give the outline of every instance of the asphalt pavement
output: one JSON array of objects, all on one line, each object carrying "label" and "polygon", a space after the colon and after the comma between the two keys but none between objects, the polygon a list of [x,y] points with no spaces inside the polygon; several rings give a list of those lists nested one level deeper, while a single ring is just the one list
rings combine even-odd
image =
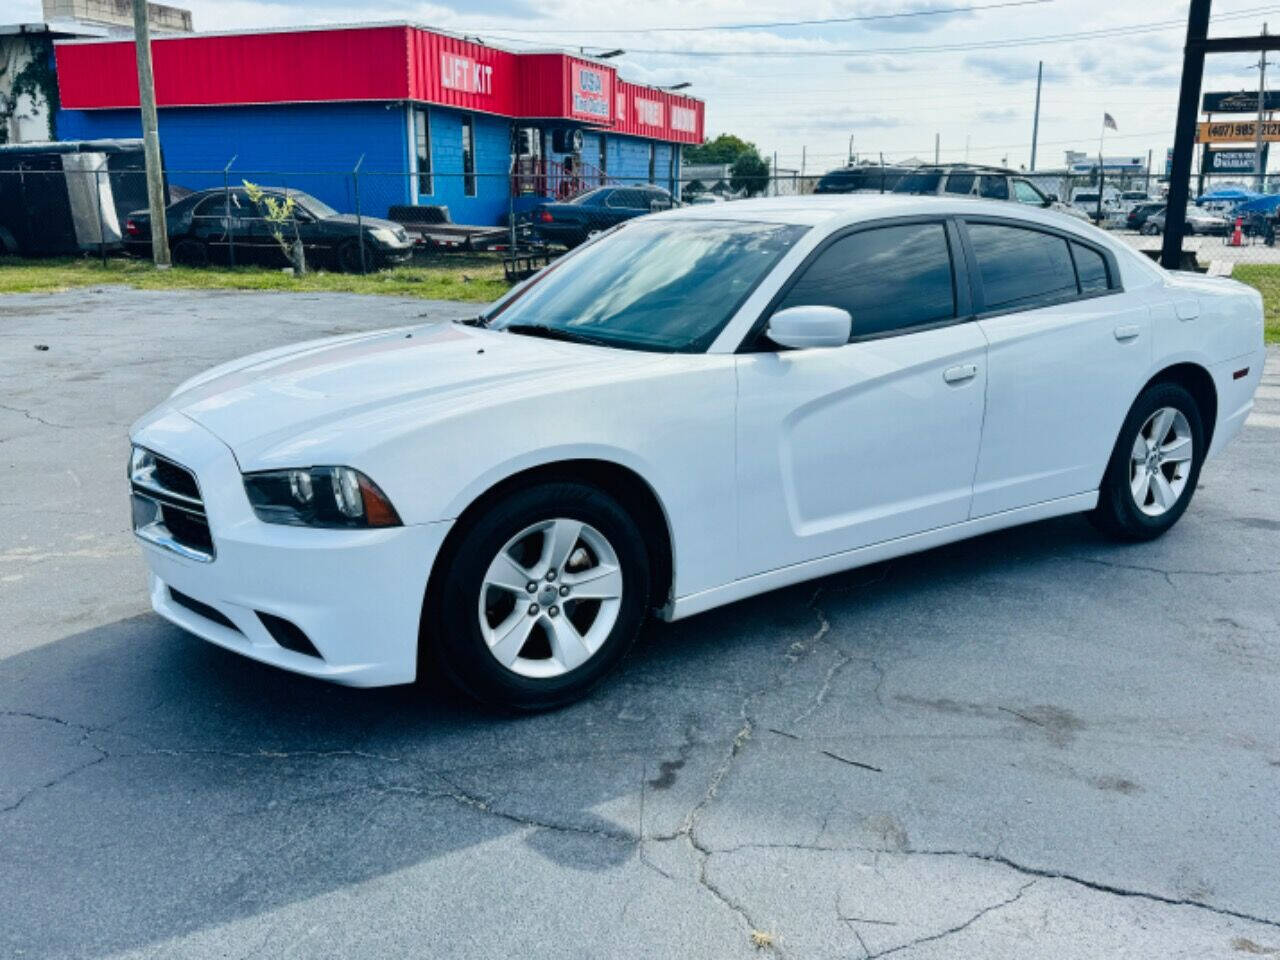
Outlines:
[{"label": "asphalt pavement", "polygon": [[621,671],[584,703],[545,716],[514,718],[483,712],[440,685],[360,691],[325,685],[250,662],[191,637],[148,612],[143,561],[128,531],[126,427],[189,374],[246,352],[321,335],[469,314],[475,307],[383,298],[99,290],[0,299],[0,956],[28,958],[457,958],[848,957],[955,958],[1242,957],[1280,954],[1280,352],[1272,351],[1256,414],[1229,452],[1205,468],[1194,504],[1171,534],[1148,546],[1114,546],[1078,517],[1045,522],[768,594],[675,624],[651,624]]}]

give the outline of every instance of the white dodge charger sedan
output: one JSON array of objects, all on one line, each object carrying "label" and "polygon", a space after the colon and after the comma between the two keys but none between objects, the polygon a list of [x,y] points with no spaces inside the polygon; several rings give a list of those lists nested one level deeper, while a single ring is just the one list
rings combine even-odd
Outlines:
[{"label": "white dodge charger sedan", "polygon": [[530,710],[578,698],[623,657],[648,612],[674,620],[774,588],[1032,520],[1085,511],[1104,532],[1136,542],[1164,534],[1190,504],[1202,464],[1237,433],[1249,412],[1264,363],[1262,304],[1256,291],[1227,279],[1168,273],[1094,227],[1049,211],[970,199],[861,195],[774,199],[685,208],[628,222],[566,256],[474,319],[339,337],[261,353],[196,376],[133,427],[130,471],[134,527],[150,567],[151,600],[158,613],[213,643],[289,670],[353,685],[395,684],[438,670],[486,702]]}]

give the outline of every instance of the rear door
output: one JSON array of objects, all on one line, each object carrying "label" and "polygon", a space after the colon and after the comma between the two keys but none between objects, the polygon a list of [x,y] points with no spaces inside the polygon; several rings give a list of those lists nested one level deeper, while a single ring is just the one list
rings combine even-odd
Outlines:
[{"label": "rear door", "polygon": [[803,266],[769,311],[808,304],[843,307],[854,317],[851,343],[835,348],[786,350],[764,343],[739,358],[738,470],[740,578],[965,521],[968,516],[983,415],[986,343],[971,313],[967,288],[953,264],[952,251],[958,252],[957,228],[940,218],[866,226],[829,241]]},{"label": "rear door", "polygon": [[973,516],[978,517],[1096,490],[1123,420],[1146,375],[1152,355],[1151,319],[1145,302],[1122,288],[1117,264],[1106,249],[1039,225],[985,218],[966,218],[964,234],[980,325],[988,341],[987,409],[974,487]]}]

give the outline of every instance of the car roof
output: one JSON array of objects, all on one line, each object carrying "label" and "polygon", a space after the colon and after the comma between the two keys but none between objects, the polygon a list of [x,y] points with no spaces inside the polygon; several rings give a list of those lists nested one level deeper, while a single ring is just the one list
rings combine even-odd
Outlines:
[{"label": "car roof", "polygon": [[1052,210],[1006,201],[985,200],[959,196],[871,193],[867,194],[830,194],[744,199],[716,205],[687,206],[651,215],[663,219],[707,219],[749,222],[769,222],[813,226],[822,225],[835,226],[892,217],[963,214],[1025,220],[1072,231],[1096,239],[1082,229],[1086,226],[1075,218]]}]

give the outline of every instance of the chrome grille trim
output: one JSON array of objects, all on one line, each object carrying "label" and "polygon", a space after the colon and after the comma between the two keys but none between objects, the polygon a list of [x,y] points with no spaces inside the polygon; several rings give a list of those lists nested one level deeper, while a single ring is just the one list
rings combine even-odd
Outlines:
[{"label": "chrome grille trim", "polygon": [[[190,469],[147,448],[134,446],[129,470],[132,495],[134,533],[139,539],[188,559],[200,562],[212,562],[216,556],[203,499],[175,490],[161,482],[159,466],[172,478],[176,474],[189,481],[191,489],[201,493],[198,479]],[[179,514],[171,514],[166,524],[165,510],[178,511],[190,520],[179,523]],[[187,527],[185,539],[182,527]],[[143,466],[138,465],[139,460],[145,461]],[[169,528],[171,523],[178,531]],[[150,465],[144,464],[149,457]]]}]

